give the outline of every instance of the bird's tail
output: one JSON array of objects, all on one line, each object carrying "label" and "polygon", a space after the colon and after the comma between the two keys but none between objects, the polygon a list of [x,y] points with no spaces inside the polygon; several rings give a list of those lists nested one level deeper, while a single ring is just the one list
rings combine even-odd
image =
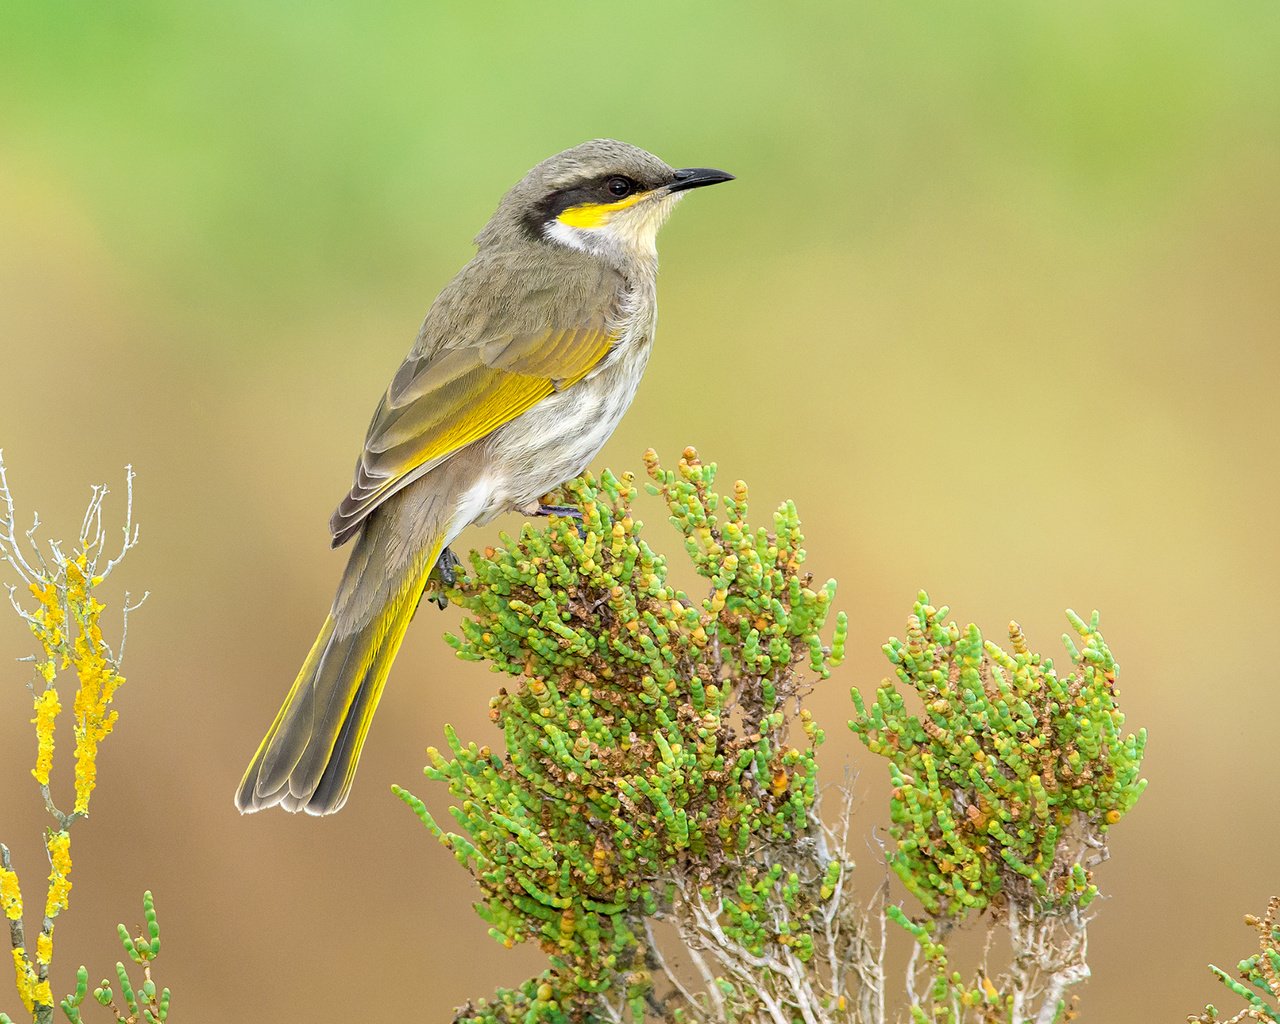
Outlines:
[{"label": "bird's tail", "polygon": [[322,816],[339,810],[347,799],[365,739],[392,664],[444,542],[443,534],[399,566],[388,566],[386,523],[369,521],[353,551],[335,603],[280,710],[249,765],[235,798],[241,812],[252,812],[278,804],[287,810]]}]

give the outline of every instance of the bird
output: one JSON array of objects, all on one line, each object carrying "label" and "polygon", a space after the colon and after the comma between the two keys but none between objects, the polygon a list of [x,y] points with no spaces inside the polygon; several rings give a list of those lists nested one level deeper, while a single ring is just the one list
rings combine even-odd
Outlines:
[{"label": "bird", "polygon": [[275,807],[324,816],[344,807],[364,744],[391,667],[433,572],[449,581],[458,563],[449,546],[466,527],[514,510],[529,515],[572,514],[578,510],[541,504],[544,496],[583,471],[603,447],[632,401],[650,355],[656,323],[657,233],[685,192],[734,179],[727,171],[696,167],[677,169],[636,145],[598,138],[563,151],[534,166],[503,198],[475,240],[476,254],[438,295],[373,415],[350,489],[329,520],[333,547],[355,540],[328,615],[285,700],[244,774],[234,800],[242,814]]}]

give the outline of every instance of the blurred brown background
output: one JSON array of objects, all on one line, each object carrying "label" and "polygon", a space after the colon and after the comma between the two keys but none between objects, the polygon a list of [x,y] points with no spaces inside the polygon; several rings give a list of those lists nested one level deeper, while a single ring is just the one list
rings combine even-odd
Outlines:
[{"label": "blurred brown background", "polygon": [[[346,554],[328,551],[326,518],[345,488],[370,413],[435,293],[462,262],[502,191],[541,157],[595,135],[623,137],[682,165],[724,166],[741,180],[686,202],[664,233],[660,340],[637,402],[598,463],[634,469],[649,444],[673,461],[688,442],[752,485],[758,514],[790,495],[806,519],[812,570],[837,577],[853,624],[848,664],[815,696],[832,768],[851,758],[863,772],[865,828],[884,820],[882,767],[857,752],[845,728],[848,686],[872,689],[886,673],[879,645],[901,627],[919,586],[995,637],[1013,615],[1042,650],[1057,651],[1063,608],[1098,609],[1120,662],[1129,726],[1150,728],[1149,792],[1114,838],[1083,1004],[1086,1021],[1178,1020],[1210,999],[1229,1004],[1203,965],[1232,965],[1253,943],[1239,919],[1280,889],[1280,826],[1271,810],[1279,701],[1271,635],[1277,570],[1277,273],[1280,254],[1280,14],[1272,3],[1083,4],[469,4],[55,4],[11,0],[0,13],[0,439],[21,509],[41,509],[52,536],[72,537],[91,482],[119,484],[132,461],[144,544],[119,573],[122,584],[154,594],[132,623],[118,731],[105,746],[92,820],[75,828],[72,908],[58,926],[56,992],[67,992],[76,963],[109,969],[115,921],[135,922],[140,891],[154,888],[167,941],[160,973],[180,1019],[367,1019],[399,1004],[424,1021],[541,967],[536,950],[502,951],[472,912],[468,878],[387,790],[408,783],[443,817],[447,796],[417,773],[447,721],[465,737],[494,741],[485,713],[495,677],[454,659],[439,637],[458,613],[420,613],[397,663],[348,808],[333,820],[235,814],[231,791],[314,637]],[[0,837],[12,847],[33,905],[43,874],[25,666],[11,666],[0,689]],[[28,653],[30,639],[10,615],[0,616],[3,659]],[[482,545],[514,520],[466,536]]]}]

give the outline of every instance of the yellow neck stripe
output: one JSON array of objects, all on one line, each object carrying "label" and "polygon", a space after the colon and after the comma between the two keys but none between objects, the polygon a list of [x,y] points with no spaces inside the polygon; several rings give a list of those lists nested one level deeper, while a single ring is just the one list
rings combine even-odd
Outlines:
[{"label": "yellow neck stripe", "polygon": [[614,213],[632,206],[644,198],[645,193],[637,193],[614,202],[601,204],[589,203],[571,207],[561,212],[556,219],[561,223],[571,228],[598,228],[606,225]]}]

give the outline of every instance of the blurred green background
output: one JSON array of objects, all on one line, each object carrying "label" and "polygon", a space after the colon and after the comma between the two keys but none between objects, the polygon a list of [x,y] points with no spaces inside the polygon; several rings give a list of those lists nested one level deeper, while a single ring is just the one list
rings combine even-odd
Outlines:
[{"label": "blurred green background", "polygon": [[[1280,827],[1270,806],[1280,701],[1272,646],[1277,544],[1280,216],[1280,12],[1273,3],[738,3],[556,4],[7,2],[0,11],[0,440],[21,507],[42,509],[54,535],[72,536],[91,481],[120,482],[133,462],[144,544],[120,576],[154,596],[133,621],[118,731],[105,746],[93,820],[76,828],[73,906],[58,926],[57,992],[80,961],[99,973],[117,959],[111,926],[134,921],[141,889],[154,888],[167,941],[160,971],[182,1019],[366,1019],[403,1004],[427,1021],[540,967],[536,950],[501,951],[471,911],[467,877],[387,790],[413,781],[447,721],[465,737],[494,741],[485,706],[497,679],[454,658],[439,638],[458,612],[419,614],[397,664],[347,809],[332,820],[236,815],[231,792],[321,623],[345,554],[328,551],[327,516],[346,488],[368,417],[433,296],[462,262],[501,193],[542,157],[596,135],[628,139],[679,165],[724,166],[740,179],[686,201],[662,236],[662,331],[638,400],[598,463],[634,469],[649,444],[673,461],[687,442],[752,484],[756,510],[793,496],[806,519],[812,570],[837,577],[853,623],[848,664],[814,698],[831,738],[826,761],[860,767],[865,830],[884,822],[885,781],[844,730],[849,685],[870,689],[887,673],[878,645],[902,627],[918,586],[997,637],[1013,615],[1040,648],[1056,652],[1064,608],[1097,609],[1120,660],[1129,725],[1150,727],[1149,792],[1113,841],[1082,1006],[1086,1021],[1177,1020],[1220,994],[1204,963],[1233,964],[1254,941],[1239,919],[1280,889]],[[0,830],[33,894],[43,874],[24,666],[0,684]],[[30,644],[17,620],[2,618],[0,652],[17,658]],[[441,815],[445,794],[420,781],[414,786]],[[464,536],[483,545],[515,519]]]}]

